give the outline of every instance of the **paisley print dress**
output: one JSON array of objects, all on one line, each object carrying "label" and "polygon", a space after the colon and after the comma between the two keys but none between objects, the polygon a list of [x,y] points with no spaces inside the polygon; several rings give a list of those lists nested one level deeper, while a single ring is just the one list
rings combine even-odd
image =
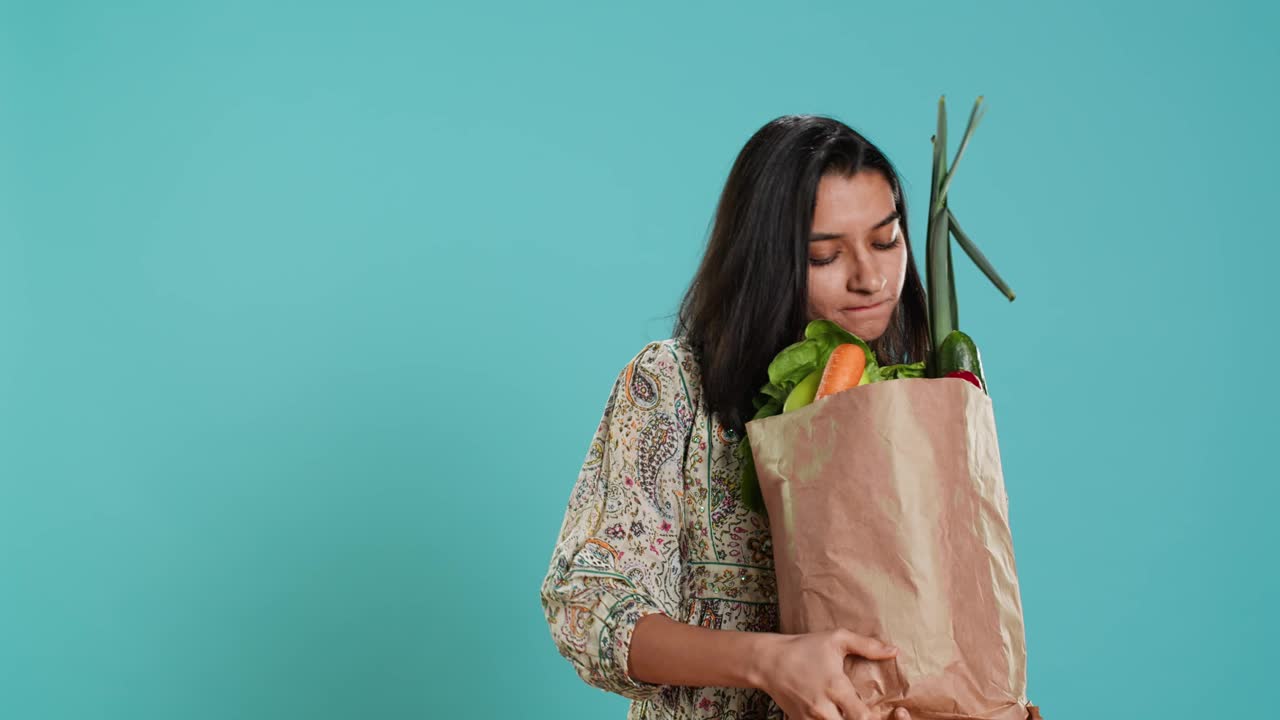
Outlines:
[{"label": "paisley print dress", "polygon": [[541,600],[554,642],[582,679],[593,686],[632,699],[627,720],[689,719],[780,720],[784,714],[764,691],[750,689],[653,685],[630,678],[627,672],[631,636],[639,617],[658,612],[690,625],[746,631],[778,631],[777,598],[770,535],[766,519],[740,503],[738,495],[740,468],[734,452],[740,439],[721,425],[701,401],[699,358],[680,337],[648,343],[618,373],[570,495],[567,509],[541,590]]}]

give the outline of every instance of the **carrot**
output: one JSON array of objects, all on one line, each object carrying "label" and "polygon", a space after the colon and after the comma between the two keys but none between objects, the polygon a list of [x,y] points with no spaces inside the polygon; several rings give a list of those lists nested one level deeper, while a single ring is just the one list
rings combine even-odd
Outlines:
[{"label": "carrot", "polygon": [[852,343],[845,343],[837,346],[830,355],[815,396],[815,400],[859,385],[866,366],[866,356],[862,348]]}]

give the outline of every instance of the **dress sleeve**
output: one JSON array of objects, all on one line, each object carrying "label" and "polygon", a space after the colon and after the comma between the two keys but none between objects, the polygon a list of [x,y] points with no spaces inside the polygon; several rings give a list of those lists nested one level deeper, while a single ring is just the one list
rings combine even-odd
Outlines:
[{"label": "dress sleeve", "polygon": [[684,564],[680,541],[684,459],[692,426],[692,412],[681,368],[671,347],[657,341],[646,346],[623,368],[615,381],[572,493],[541,593],[544,611],[557,647],[584,680],[594,686],[638,701],[653,698],[663,686],[637,681],[628,675],[629,640],[640,617],[658,612],[682,621],[681,583]]}]

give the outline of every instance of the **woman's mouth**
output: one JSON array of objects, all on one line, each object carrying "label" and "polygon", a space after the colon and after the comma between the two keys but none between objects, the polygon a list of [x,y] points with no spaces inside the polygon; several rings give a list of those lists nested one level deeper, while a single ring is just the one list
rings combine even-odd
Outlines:
[{"label": "woman's mouth", "polygon": [[881,307],[886,301],[882,301],[873,305],[858,307],[851,307],[843,308],[844,311],[855,312],[864,312]]}]

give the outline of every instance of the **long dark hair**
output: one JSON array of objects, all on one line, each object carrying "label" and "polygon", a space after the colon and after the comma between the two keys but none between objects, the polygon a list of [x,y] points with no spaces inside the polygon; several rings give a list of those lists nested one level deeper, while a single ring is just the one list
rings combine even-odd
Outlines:
[{"label": "long dark hair", "polygon": [[825,116],[789,115],[771,120],[750,138],[734,162],[719,201],[705,254],[680,304],[673,333],[693,349],[701,365],[704,400],[725,426],[742,433],[755,411],[751,398],[767,380],[767,366],[780,349],[802,338],[807,314],[808,246],[820,177],[834,172],[849,176],[868,169],[882,173],[891,187],[908,257],[903,291],[885,334],[869,344],[882,365],[923,361],[930,347],[925,292],[911,252],[906,201],[898,174],[888,159],[874,144],[842,122]]}]

